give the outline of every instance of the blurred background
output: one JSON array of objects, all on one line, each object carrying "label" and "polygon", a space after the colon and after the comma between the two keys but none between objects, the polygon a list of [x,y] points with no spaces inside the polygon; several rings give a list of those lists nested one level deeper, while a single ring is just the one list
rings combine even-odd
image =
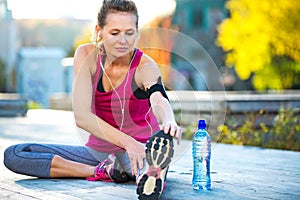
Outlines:
[{"label": "blurred background", "polygon": [[[261,133],[269,132],[263,139],[270,138],[269,122],[262,124],[258,122],[256,115],[260,116],[272,111],[272,123],[280,114],[284,116],[284,123],[289,120],[288,127],[294,127],[291,138],[300,144],[299,96],[290,96],[299,93],[300,85],[300,1],[290,0],[155,0],[148,1],[142,0],[135,0],[140,16],[140,28],[157,27],[169,29],[185,34],[201,45],[213,60],[220,73],[221,83],[228,94],[283,94],[279,99],[293,102],[289,104],[293,111],[279,110],[287,105],[280,103],[272,110],[262,107],[255,108],[258,101],[265,98],[261,96],[254,101],[252,97],[240,98],[241,104],[237,107],[243,107],[251,98],[254,102],[249,106],[256,112],[247,118],[240,121],[226,118],[225,127],[219,129],[226,134],[235,134],[234,138],[228,139],[228,143],[234,141],[239,144],[244,144],[247,139],[240,135],[243,130],[247,132],[256,131],[258,127]],[[102,0],[50,0],[0,0],[0,92],[4,98],[5,94],[17,94],[19,98],[26,98],[28,102],[28,108],[43,108],[70,109],[73,76],[72,59],[75,49],[81,44],[90,42],[98,9]],[[159,64],[167,89],[173,91],[208,91],[207,83],[213,81],[209,91],[219,91],[220,87],[212,85],[216,78],[210,71],[211,66],[203,61],[204,53],[197,52],[194,48],[181,46],[203,70],[201,77],[195,70],[195,66],[185,59],[168,51],[160,49],[143,49]],[[168,35],[144,34],[140,31],[144,40],[137,45],[144,46],[145,41],[149,41],[161,43],[169,49],[181,47]],[[180,75],[175,82],[171,71],[177,71]],[[273,99],[275,101],[277,97],[266,96],[266,105]],[[237,134],[231,130],[243,127]],[[280,127],[274,133],[281,132]],[[238,110],[244,115],[245,110]],[[246,124],[250,121],[252,125]]]},{"label": "blurred background", "polygon": [[[157,27],[166,28],[184,33],[202,45],[212,58],[221,73],[224,86],[227,91],[259,91],[300,89],[300,44],[299,1],[285,0],[274,1],[266,0],[262,2],[254,0],[163,0],[148,1],[136,0],[140,17],[140,27]],[[67,0],[60,1],[34,0],[0,0],[0,92],[10,92],[27,93],[34,101],[41,91],[48,92],[70,92],[71,85],[67,80],[71,74],[62,65],[71,65],[71,62],[60,62],[63,58],[72,57],[77,46],[83,43],[90,42],[93,26],[94,26],[98,8],[101,4],[101,0],[91,0],[87,2],[82,0],[75,1]],[[164,81],[169,83],[169,89],[188,90],[207,90],[207,86],[199,81],[202,77],[196,76],[190,63],[170,52],[153,50],[149,53],[160,65]],[[181,83],[171,82],[168,68],[173,68],[180,72],[193,88]],[[156,40],[171,48],[176,48],[176,42],[166,36],[152,37],[151,41]],[[54,78],[56,84],[53,88],[46,83],[47,80],[39,80],[30,74],[36,70],[35,76],[42,74],[49,75],[48,81],[53,82]],[[189,52],[195,60],[201,61],[201,55],[197,55],[191,47],[184,50]],[[30,88],[35,87],[35,91],[27,91],[27,83]],[[43,105],[47,106],[46,101],[42,101]]]}]

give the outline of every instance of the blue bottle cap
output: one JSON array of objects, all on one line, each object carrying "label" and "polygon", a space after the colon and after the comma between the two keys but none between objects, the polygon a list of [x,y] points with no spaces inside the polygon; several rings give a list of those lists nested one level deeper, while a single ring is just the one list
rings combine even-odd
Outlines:
[{"label": "blue bottle cap", "polygon": [[204,120],[199,120],[198,123],[198,129],[206,129],[206,121]]}]

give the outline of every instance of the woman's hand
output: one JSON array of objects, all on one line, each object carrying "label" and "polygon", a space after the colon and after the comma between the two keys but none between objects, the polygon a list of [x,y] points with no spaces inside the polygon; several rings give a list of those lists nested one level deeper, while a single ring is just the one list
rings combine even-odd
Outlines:
[{"label": "woman's hand", "polygon": [[145,145],[139,142],[134,140],[134,141],[127,145],[126,150],[127,153],[130,161],[132,172],[133,175],[137,176],[138,174],[138,169],[142,169],[144,168],[145,150]]},{"label": "woman's hand", "polygon": [[177,124],[175,121],[165,121],[167,122],[163,122],[162,126],[162,130],[164,130],[164,133],[167,134],[169,133],[171,136],[176,138],[177,140],[177,144],[179,145],[181,140],[182,134],[181,129]]}]

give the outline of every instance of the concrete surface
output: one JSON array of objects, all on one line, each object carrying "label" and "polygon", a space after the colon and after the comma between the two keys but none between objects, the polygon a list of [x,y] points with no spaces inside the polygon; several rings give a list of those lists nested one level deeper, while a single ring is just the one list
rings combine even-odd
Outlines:
[{"label": "concrete surface", "polygon": [[[219,144],[213,144],[211,165],[212,191],[194,192],[191,186],[192,174],[191,141],[185,141],[178,147],[177,145],[174,161],[171,166],[168,175],[167,188],[162,196],[161,200],[215,199],[233,200],[244,199],[300,199],[300,152],[286,151]],[[0,199],[18,199],[22,200],[45,199],[92,199],[111,199],[115,200],[128,199],[137,199],[135,192],[135,182],[123,184],[96,182],[90,182],[80,179],[39,179],[32,177],[16,174],[6,169],[3,163],[3,153],[6,147],[10,145],[22,142],[31,142],[73,144],[82,145],[87,136],[76,129],[74,124],[73,113],[69,111],[45,110],[29,110],[26,117],[4,118],[0,118]]]}]

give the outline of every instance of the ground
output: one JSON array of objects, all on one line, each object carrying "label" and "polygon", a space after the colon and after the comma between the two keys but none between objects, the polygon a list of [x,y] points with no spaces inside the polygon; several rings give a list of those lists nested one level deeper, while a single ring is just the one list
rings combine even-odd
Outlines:
[{"label": "ground", "polygon": [[[168,174],[167,188],[162,196],[161,200],[210,199],[222,199],[226,200],[251,199],[300,199],[300,152],[287,151],[220,144],[212,144],[212,151],[211,169],[212,187],[212,191],[203,191],[197,192],[193,190],[191,185],[192,177],[192,166],[191,145],[191,141],[183,141],[181,146],[176,146],[175,155]],[[69,111],[45,110],[29,110],[26,117],[0,118],[0,157],[1,161],[0,166],[0,199],[20,199],[24,200],[41,199],[87,199],[112,199],[116,200],[127,199],[137,199],[135,192],[136,187],[134,182],[123,184],[96,182],[90,182],[80,179],[39,179],[32,177],[16,174],[5,168],[2,161],[5,148],[10,145],[22,142],[29,142],[73,144],[82,145],[86,139],[86,134],[79,131],[74,124],[73,113]]]}]

